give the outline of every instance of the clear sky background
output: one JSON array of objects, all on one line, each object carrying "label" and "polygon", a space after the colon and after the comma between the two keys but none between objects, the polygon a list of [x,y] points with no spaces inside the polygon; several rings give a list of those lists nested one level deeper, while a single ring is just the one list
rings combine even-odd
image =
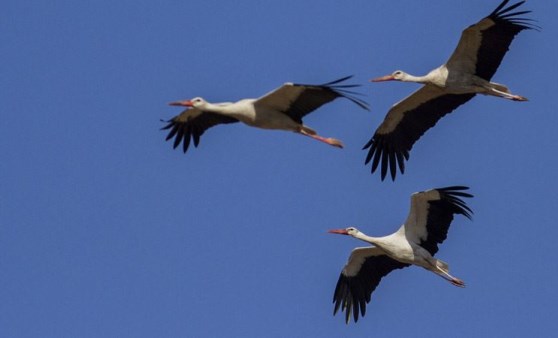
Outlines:
[{"label": "clear sky background", "polygon": [[[0,337],[376,337],[496,337],[552,336],[558,328],[556,313],[558,270],[555,252],[558,229],[554,215],[558,206],[556,94],[558,90],[556,2],[530,0],[524,6],[544,29],[520,33],[493,80],[530,99],[527,103],[479,96],[439,122],[414,147],[405,175],[384,183],[363,164],[366,152],[362,150],[391,105],[419,87],[415,84],[366,82],[399,69],[421,75],[445,62],[456,45],[462,29],[492,12],[500,0],[448,1],[315,1],[7,1],[3,1],[0,16],[0,100],[2,107],[0,134]],[[462,290],[417,267],[395,271],[380,283],[361,322],[347,326],[341,316],[332,317],[332,295],[339,274],[352,248],[365,244],[351,238],[326,234],[326,230],[354,225],[370,235],[386,235],[396,230],[406,217],[412,192],[450,185],[468,185],[475,196],[469,203],[475,213],[473,222],[458,216],[437,256],[450,263],[453,274],[468,283]],[[201,96],[216,102],[259,96],[287,82],[322,83],[352,74],[373,110],[367,112],[346,100],[337,100],[305,118],[305,122],[323,134],[344,140],[343,151],[292,133],[260,130],[238,124],[212,128],[188,154],[173,150],[160,123],[181,111],[167,102]]]}]

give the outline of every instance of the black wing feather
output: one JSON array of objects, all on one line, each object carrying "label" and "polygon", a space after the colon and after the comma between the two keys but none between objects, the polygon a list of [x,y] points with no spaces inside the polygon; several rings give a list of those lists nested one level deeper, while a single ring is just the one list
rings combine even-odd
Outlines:
[{"label": "black wing feather", "polygon": [[302,118],[323,105],[340,97],[348,99],[364,109],[369,110],[368,104],[363,100],[355,96],[360,94],[347,90],[347,88],[359,87],[361,85],[350,84],[340,85],[338,84],[353,77],[351,76],[346,76],[346,77],[320,85],[294,84],[292,86],[298,86],[305,87],[304,91],[292,102],[288,109],[283,112],[297,122],[302,124]]},{"label": "black wing feather", "polygon": [[370,302],[372,292],[376,289],[382,278],[394,270],[403,268],[409,266],[409,264],[402,263],[392,259],[384,255],[372,256],[366,258],[357,275],[349,277],[341,273],[336,286],[333,297],[334,307],[334,316],[340,308],[345,314],[345,320],[348,325],[352,312],[355,324],[358,320],[359,312],[362,317],[366,314],[366,304]]},{"label": "black wing feather", "polygon": [[460,214],[471,219],[473,212],[460,197],[465,198],[470,198],[474,196],[462,191],[470,188],[463,186],[453,186],[449,187],[434,189],[439,192],[441,199],[428,202],[429,204],[426,228],[428,233],[428,238],[419,244],[433,256],[438,250],[438,244],[441,244],[447,237],[448,230],[455,214]]},{"label": "black wing feather", "polygon": [[183,152],[186,153],[192,139],[195,147],[199,146],[200,136],[208,129],[219,124],[226,124],[238,122],[237,119],[227,116],[211,113],[203,113],[197,116],[189,118],[185,121],[180,120],[181,114],[167,121],[162,121],[168,123],[160,130],[165,130],[170,129],[170,131],[166,138],[167,141],[174,137],[173,148],[177,148],[182,141],[183,145]]},{"label": "black wing feather", "polygon": [[402,175],[405,169],[405,163],[404,158],[408,161],[410,152],[414,144],[426,131],[434,126],[442,117],[451,112],[461,105],[473,98],[476,94],[447,94],[432,99],[404,113],[404,116],[394,129],[388,133],[381,133],[377,130],[375,134],[363,148],[364,149],[370,148],[364,164],[368,164],[373,158],[371,173],[375,172],[381,159],[382,164],[381,169],[381,180],[383,181],[387,175],[388,161],[392,180],[394,181],[396,176],[396,162]]},{"label": "black wing feather", "polygon": [[477,62],[475,75],[488,80],[492,78],[502,61],[516,35],[523,30],[530,29],[537,29],[537,26],[529,23],[530,19],[518,18],[517,16],[530,13],[532,11],[523,11],[508,13],[521,5],[526,1],[521,1],[506,8],[504,8],[510,0],[504,0],[487,18],[492,20],[495,24],[488,28],[482,31],[482,42],[477,53]]}]

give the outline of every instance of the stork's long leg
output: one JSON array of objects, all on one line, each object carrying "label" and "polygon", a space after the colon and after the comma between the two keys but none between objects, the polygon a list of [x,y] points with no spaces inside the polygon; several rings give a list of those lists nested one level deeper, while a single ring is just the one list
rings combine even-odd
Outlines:
[{"label": "stork's long leg", "polygon": [[460,287],[465,287],[465,285],[464,281],[451,275],[447,271],[437,266],[436,265],[435,270],[433,270],[434,273],[448,281],[454,285]]},{"label": "stork's long leg", "polygon": [[465,287],[465,285],[464,281],[449,274],[449,272],[447,268],[449,266],[445,262],[435,259],[432,261],[428,261],[430,267],[426,269],[430,271],[431,271],[442,278],[448,281],[454,285],[460,287]]},{"label": "stork's long leg", "polygon": [[310,137],[314,139],[325,143],[339,148],[343,148],[343,144],[340,140],[333,138],[327,138],[320,136],[316,134],[313,134],[309,132],[303,128],[300,128],[297,132],[301,134]]},{"label": "stork's long leg", "polygon": [[515,101],[528,101],[528,99],[522,96],[504,92],[499,90],[491,87],[487,89],[489,90],[487,94],[496,96],[508,99]]}]

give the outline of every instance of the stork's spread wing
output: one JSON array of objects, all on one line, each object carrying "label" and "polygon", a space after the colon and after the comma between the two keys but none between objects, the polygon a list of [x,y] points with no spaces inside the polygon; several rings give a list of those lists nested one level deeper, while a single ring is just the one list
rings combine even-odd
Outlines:
[{"label": "stork's spread wing", "polygon": [[381,180],[385,179],[389,165],[392,180],[396,180],[397,166],[403,175],[405,168],[405,160],[409,160],[409,153],[413,145],[425,132],[436,124],[441,118],[472,98],[476,94],[447,94],[440,88],[430,85],[424,86],[392,107],[370,141],[362,149],[370,148],[364,164],[372,163],[371,173],[374,173],[381,160]]},{"label": "stork's spread wing", "polygon": [[505,8],[509,0],[504,0],[490,15],[465,29],[462,33],[461,38],[454,52],[447,63],[448,69],[454,69],[476,75],[484,79],[489,80],[492,78],[508,50],[511,43],[516,35],[523,30],[537,28],[536,26],[530,23],[532,20],[524,18],[518,16],[532,12],[528,11],[511,12],[526,1],[522,1]]},{"label": "stork's spread wing", "polygon": [[169,123],[161,129],[164,130],[170,129],[170,131],[166,138],[167,141],[174,137],[173,148],[176,148],[182,141],[183,145],[183,150],[185,154],[193,138],[194,147],[197,147],[199,143],[200,137],[207,129],[219,124],[225,124],[238,122],[238,120],[234,118],[217,114],[203,112],[195,108],[185,110],[180,114],[165,122]]},{"label": "stork's spread wing", "polygon": [[460,186],[453,186],[414,193],[411,197],[411,208],[408,217],[403,226],[405,234],[408,240],[418,244],[428,251],[433,256],[438,250],[438,244],[440,244],[446,239],[448,230],[455,214],[460,214],[470,219],[472,211],[461,198],[470,198],[474,196],[462,191],[470,189],[468,187]]},{"label": "stork's spread wing", "polygon": [[341,273],[335,289],[333,298],[335,315],[340,308],[345,314],[345,319],[348,324],[352,313],[354,321],[358,322],[359,311],[363,317],[366,311],[366,304],[371,300],[371,294],[379,284],[381,279],[395,269],[401,269],[410,265],[392,259],[385,255],[382,250],[376,247],[362,247],[353,250],[347,263]]},{"label": "stork's spread wing", "polygon": [[366,102],[354,96],[358,94],[348,90],[349,88],[353,88],[360,85],[338,84],[352,77],[348,76],[341,79],[320,85],[311,85],[287,83],[275,90],[261,97],[254,103],[257,107],[268,108],[285,113],[295,121],[301,124],[303,117],[325,104],[339,97],[345,97],[364,109],[368,110],[368,106]]}]

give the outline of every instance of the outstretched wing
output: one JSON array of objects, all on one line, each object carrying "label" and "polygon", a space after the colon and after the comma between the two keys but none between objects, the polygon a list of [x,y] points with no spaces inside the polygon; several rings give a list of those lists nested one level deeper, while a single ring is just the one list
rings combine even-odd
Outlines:
[{"label": "outstretched wing", "polygon": [[362,149],[369,148],[365,163],[372,161],[371,173],[375,172],[381,161],[381,180],[385,179],[389,168],[392,180],[396,179],[397,167],[403,175],[405,168],[405,160],[409,160],[409,153],[415,143],[427,130],[431,128],[444,116],[471,99],[476,94],[447,94],[441,89],[432,85],[425,85],[408,97],[397,103],[391,108],[371,139]]},{"label": "outstretched wing", "polygon": [[465,72],[476,75],[484,79],[489,80],[493,77],[508,50],[511,43],[516,35],[523,30],[528,29],[537,29],[538,27],[532,24],[530,19],[519,17],[518,16],[532,12],[530,11],[524,11],[512,12],[513,10],[522,5],[525,1],[518,2],[505,8],[510,0],[504,0],[490,15],[465,29],[462,33],[459,43],[447,63],[448,69],[458,69]]},{"label": "outstretched wing", "polygon": [[343,97],[348,99],[364,109],[369,110],[367,103],[360,99],[354,96],[359,94],[348,90],[350,88],[358,87],[360,85],[339,84],[353,76],[348,76],[322,85],[311,85],[287,83],[271,92],[266,94],[255,101],[254,106],[271,109],[282,112],[290,117],[298,123],[302,123],[302,118],[323,105],[339,97]]},{"label": "outstretched wing", "polygon": [[167,121],[167,125],[160,129],[165,130],[171,129],[170,130],[166,138],[167,141],[174,138],[173,148],[177,148],[182,141],[183,145],[183,152],[186,153],[190,144],[191,140],[193,140],[194,146],[197,147],[199,143],[200,137],[207,129],[219,124],[226,124],[238,122],[238,120],[234,118],[217,114],[203,112],[195,108],[191,108],[185,110],[180,114]]},{"label": "outstretched wing", "polygon": [[428,251],[433,256],[438,250],[438,244],[440,244],[446,239],[448,230],[455,214],[460,214],[471,219],[472,211],[462,198],[470,198],[474,196],[462,191],[470,189],[464,186],[450,186],[452,187],[438,188],[416,193],[411,196],[411,208],[407,219],[402,227],[408,240],[418,244]]},{"label": "outstretched wing", "polygon": [[379,284],[381,279],[395,269],[401,269],[410,265],[399,262],[385,255],[382,250],[376,247],[362,247],[353,250],[347,263],[341,273],[335,289],[333,298],[335,315],[340,308],[345,314],[346,323],[349,323],[352,313],[354,321],[358,322],[359,313],[364,317],[366,310],[366,304],[370,301],[372,293]]}]

